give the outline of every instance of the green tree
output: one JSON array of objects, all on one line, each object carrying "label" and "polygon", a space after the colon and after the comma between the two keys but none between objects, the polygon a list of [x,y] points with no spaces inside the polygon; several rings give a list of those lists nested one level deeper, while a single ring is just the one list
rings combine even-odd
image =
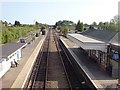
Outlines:
[{"label": "green tree", "polygon": [[8,24],[7,21],[4,22],[5,26],[9,25]]},{"label": "green tree", "polygon": [[45,29],[45,26],[43,25],[42,24],[41,29]]},{"label": "green tree", "polygon": [[5,26],[9,25],[8,24],[7,21],[4,21],[4,23],[1,19],[2,24]]},{"label": "green tree", "polygon": [[110,21],[109,25],[108,30],[117,30],[118,27],[117,26],[113,21]]},{"label": "green tree", "polygon": [[120,18],[119,20],[120,16],[116,15],[115,17],[114,15],[114,18],[110,20],[109,24],[108,25],[108,30],[113,30],[120,31]]},{"label": "green tree", "polygon": [[7,43],[7,34],[6,30],[2,30],[2,39],[1,37],[2,41],[3,45],[5,43]]},{"label": "green tree", "polygon": [[116,25],[119,21],[120,23],[120,16],[119,15],[115,15],[113,19],[113,20]]},{"label": "green tree", "polygon": [[6,29],[7,30],[3,30],[2,33],[2,43],[4,44],[12,41],[13,39],[12,33],[8,30]]},{"label": "green tree", "polygon": [[76,26],[76,30],[77,30],[82,32],[84,30],[84,26],[82,21],[80,24],[80,20],[79,20]]},{"label": "green tree", "polygon": [[68,26],[65,26],[63,29],[63,33],[66,38],[66,34],[67,34],[69,30]]},{"label": "green tree", "polygon": [[[1,38],[0,43],[4,44],[15,40],[20,38],[20,36],[24,37],[29,35],[29,33],[32,29],[32,31],[38,30],[38,28],[36,28],[36,25],[29,25],[25,24],[21,26],[20,25],[19,27],[20,23],[19,21],[15,21],[15,22],[14,26],[10,27],[6,27],[6,26],[2,24],[5,22],[1,21],[0,27],[2,27],[2,29],[0,31]],[[48,24],[41,24],[42,27],[42,25],[45,26],[46,29],[47,25]]]},{"label": "green tree", "polygon": [[35,24],[35,28],[38,29],[39,29],[40,25],[36,20]]},{"label": "green tree", "polygon": [[95,23],[94,21],[92,24],[93,27],[96,27],[97,25],[96,21]]},{"label": "green tree", "polygon": [[80,31],[80,20],[79,20],[76,26],[76,30]]},{"label": "green tree", "polygon": [[39,24],[36,20],[35,25],[39,25]]},{"label": "green tree", "polygon": [[55,23],[56,28],[58,26],[62,26],[62,21],[59,21]]},{"label": "green tree", "polygon": [[103,25],[104,27],[103,22],[99,22],[98,27],[100,30],[103,30]]},{"label": "green tree", "polygon": [[92,25],[95,26],[98,24],[95,22],[93,22]]},{"label": "green tree", "polygon": [[58,26],[68,26],[68,27],[76,24],[72,21],[66,20],[61,21],[61,20],[55,23],[56,28]]},{"label": "green tree", "polygon": [[109,24],[109,22],[104,22],[103,24],[103,28],[104,30],[108,30]]},{"label": "green tree", "polygon": [[20,22],[19,21],[15,21],[14,25],[17,26],[21,26]]},{"label": "green tree", "polygon": [[82,21],[80,24],[81,33],[82,32],[84,31],[84,25]]},{"label": "green tree", "polygon": [[118,31],[120,31],[120,23],[119,21],[117,25],[118,27]]}]

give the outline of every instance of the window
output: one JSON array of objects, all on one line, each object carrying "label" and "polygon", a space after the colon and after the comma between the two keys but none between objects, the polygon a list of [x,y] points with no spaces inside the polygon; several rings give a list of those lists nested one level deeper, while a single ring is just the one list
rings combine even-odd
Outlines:
[{"label": "window", "polygon": [[1,61],[0,66],[0,72],[3,70],[2,63]]}]

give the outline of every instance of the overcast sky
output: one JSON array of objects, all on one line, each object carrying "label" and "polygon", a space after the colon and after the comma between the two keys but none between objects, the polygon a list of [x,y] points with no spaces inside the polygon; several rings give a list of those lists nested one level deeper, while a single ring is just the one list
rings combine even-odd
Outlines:
[{"label": "overcast sky", "polygon": [[36,21],[41,22],[39,23],[56,24],[54,23],[60,20],[70,20],[76,23],[77,23],[79,19],[81,22],[90,24],[95,21],[97,22],[97,23],[101,21],[105,22],[106,21],[110,21],[114,16],[118,14],[118,3],[120,0],[4,0],[0,1],[0,20],[7,21],[12,23],[16,20],[20,21],[20,23],[32,24]]}]

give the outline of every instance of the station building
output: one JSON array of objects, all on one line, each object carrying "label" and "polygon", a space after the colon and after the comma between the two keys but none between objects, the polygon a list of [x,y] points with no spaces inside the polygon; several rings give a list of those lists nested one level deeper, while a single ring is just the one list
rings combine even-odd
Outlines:
[{"label": "station building", "polygon": [[6,43],[8,44],[1,45],[0,48],[0,78],[11,68],[12,64],[14,61],[14,60],[17,61],[21,59],[22,53],[22,49],[27,45],[24,43]]},{"label": "station building", "polygon": [[118,41],[120,40],[119,38],[120,32],[117,31],[103,30],[90,29],[88,30],[78,34],[68,34],[67,37],[83,49],[88,55],[88,56],[90,59],[91,60],[98,64],[98,65],[101,69],[102,70],[103,70],[109,73],[112,77],[117,78],[118,76],[118,62],[120,54],[120,43]]}]

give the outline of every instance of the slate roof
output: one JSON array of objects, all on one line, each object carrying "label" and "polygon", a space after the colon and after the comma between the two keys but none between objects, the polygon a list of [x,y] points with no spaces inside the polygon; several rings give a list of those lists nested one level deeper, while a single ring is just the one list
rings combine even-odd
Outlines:
[{"label": "slate roof", "polygon": [[115,43],[119,45],[120,47],[120,32],[118,32],[110,42],[111,44],[115,44]]},{"label": "slate roof", "polygon": [[118,32],[119,31],[106,30],[100,30],[90,29],[86,31],[85,31],[82,33],[81,34],[91,38],[96,39],[102,41],[106,43],[109,43]]},{"label": "slate roof", "polygon": [[0,48],[0,58],[4,58],[3,57],[5,58],[10,55],[14,52],[20,48],[24,45],[26,44],[24,43],[6,43],[8,44],[1,45]]}]

